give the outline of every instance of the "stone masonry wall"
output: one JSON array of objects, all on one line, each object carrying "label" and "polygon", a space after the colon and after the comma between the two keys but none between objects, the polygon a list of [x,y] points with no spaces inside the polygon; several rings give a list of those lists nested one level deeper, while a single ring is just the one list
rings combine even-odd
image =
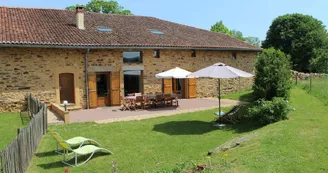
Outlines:
[{"label": "stone masonry wall", "polygon": [[[221,62],[226,64],[251,73],[253,72],[253,64],[257,53],[251,52],[237,52],[237,59],[235,60],[232,59],[232,55],[230,51],[196,51],[196,57],[191,57],[191,50],[160,50],[160,58],[153,58],[153,50],[144,50],[143,53],[144,62],[143,64],[145,68],[144,77],[144,92],[147,93],[156,92],[160,92],[162,87],[162,81],[156,78],[155,74],[162,72],[175,67],[179,67],[191,71],[196,71],[200,69],[208,66],[218,62]],[[213,97],[217,95],[217,88],[218,84],[217,79],[213,79],[199,78],[197,81],[197,97]],[[247,79],[221,79],[221,93],[230,93],[237,90],[246,89],[250,88],[253,82],[252,78]]]},{"label": "stone masonry wall", "polygon": [[[81,71],[79,79],[83,79],[83,58],[84,54],[81,50],[65,49],[54,49],[20,48],[0,48],[0,112],[9,111],[18,111],[23,108],[24,98],[27,93],[32,93],[37,98],[45,102],[55,102],[56,95],[55,88],[54,72],[56,67],[69,67],[76,68]],[[82,80],[78,82],[81,84]]]},{"label": "stone masonry wall", "polygon": [[[0,48],[0,112],[11,111],[18,111],[23,109],[25,95],[31,93],[42,101],[47,103],[56,102],[56,75],[56,70],[63,68],[70,69],[78,71],[76,85],[78,88],[79,98],[82,107],[86,107],[85,82],[85,65],[84,60],[86,50],[69,49],[23,48]],[[88,69],[97,66],[112,66],[114,71],[120,71],[121,75],[121,95],[123,95],[124,87],[122,66],[144,66],[144,93],[161,91],[162,80],[155,78],[155,74],[162,72],[175,67],[180,67],[190,71],[194,71],[218,62],[221,62],[249,72],[253,72],[253,63],[256,53],[252,52],[237,52],[237,59],[233,60],[230,51],[196,51],[197,57],[191,57],[191,50],[160,50],[160,58],[153,58],[153,50],[143,50],[143,64],[123,64],[122,55],[123,50],[115,50],[101,49],[99,50],[91,50],[88,59]],[[217,80],[211,79],[197,79],[197,93],[198,97],[212,97],[216,95],[217,91]],[[227,93],[241,89],[249,88],[252,83],[252,79],[229,80],[221,81],[221,93]]]},{"label": "stone masonry wall", "polygon": [[292,77],[295,81],[297,76],[297,80],[303,80],[307,79],[311,77],[312,78],[319,78],[326,77],[328,76],[327,74],[319,73],[306,73],[295,71],[292,70]]}]

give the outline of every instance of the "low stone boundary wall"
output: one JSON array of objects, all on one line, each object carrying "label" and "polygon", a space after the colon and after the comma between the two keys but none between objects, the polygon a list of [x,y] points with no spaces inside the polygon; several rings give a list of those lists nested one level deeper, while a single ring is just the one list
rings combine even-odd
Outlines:
[{"label": "low stone boundary wall", "polygon": [[65,123],[70,123],[69,112],[70,111],[65,111],[64,108],[57,104],[51,104],[51,110],[53,111],[63,119]]},{"label": "low stone boundary wall", "polygon": [[307,79],[311,77],[312,78],[317,78],[328,77],[328,74],[318,73],[306,73],[295,71],[292,70],[292,75],[293,79],[302,80],[303,80]]}]

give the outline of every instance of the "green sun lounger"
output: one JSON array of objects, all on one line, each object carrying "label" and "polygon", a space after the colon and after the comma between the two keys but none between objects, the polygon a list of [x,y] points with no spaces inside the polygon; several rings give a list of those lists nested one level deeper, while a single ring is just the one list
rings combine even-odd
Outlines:
[{"label": "green sun lounger", "polygon": [[[59,145],[64,149],[63,157],[64,157],[63,161],[61,162],[63,163],[70,166],[79,166],[84,164],[90,160],[96,151],[106,151],[111,154],[113,154],[113,152],[109,151],[110,150],[104,148],[100,148],[96,146],[92,145],[85,145],[80,147],[76,149],[72,149],[69,144],[58,135],[55,135],[54,137]],[[91,154],[88,159],[87,159],[83,162],[79,164],[78,163],[78,155],[89,155],[87,154]],[[73,152],[74,156],[74,157],[71,158],[66,160],[66,156],[72,154]],[[71,164],[67,162],[71,160],[74,159],[74,164]],[[54,133],[56,133],[55,131]]]},{"label": "green sun lounger", "polygon": [[[64,140],[70,147],[77,146],[78,146],[78,148],[82,147],[85,144],[91,144],[99,146],[101,146],[98,142],[92,139],[90,139],[78,136],[78,137],[71,138],[67,140]],[[48,129],[48,131],[55,139],[58,138],[62,139],[63,140],[60,135],[52,129]],[[57,140],[56,142],[57,144],[55,152],[60,153],[58,154],[63,154],[63,152],[60,152],[58,146],[59,144]]]}]

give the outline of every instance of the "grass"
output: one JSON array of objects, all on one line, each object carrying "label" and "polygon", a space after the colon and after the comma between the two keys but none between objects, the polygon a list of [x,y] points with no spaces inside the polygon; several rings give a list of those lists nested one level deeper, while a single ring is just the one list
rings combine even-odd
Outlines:
[{"label": "grass", "polygon": [[[196,162],[201,162],[205,157],[208,151],[215,148],[219,144],[248,132],[255,127],[250,124],[245,124],[241,126],[230,126],[224,129],[220,129],[212,126],[215,110],[192,113],[187,113],[174,116],[157,118],[138,121],[120,122],[107,124],[85,123],[80,123],[65,125],[53,125],[48,128],[56,129],[65,139],[76,136],[83,136],[93,138],[100,142],[105,148],[109,149],[115,153],[112,155],[99,154],[86,164],[79,167],[69,168],[71,172],[110,172],[112,160],[116,163],[120,173],[128,172],[151,172],[155,170],[159,170],[172,168],[177,163],[194,160]],[[64,158],[54,153],[55,145],[54,139],[49,135],[45,135],[42,140],[29,168],[27,172],[57,172],[63,172],[65,167],[60,161]],[[86,157],[79,157],[82,161]]]},{"label": "grass", "polygon": [[297,82],[299,82],[297,86],[303,89],[309,93],[310,94],[316,97],[322,101],[325,105],[328,105],[328,77],[324,77],[326,78],[317,79],[313,79],[312,82],[312,86],[310,89],[310,80],[302,80]]},{"label": "grass", "polygon": [[227,94],[222,96],[222,99],[241,100],[239,101],[250,102],[251,102],[255,100],[255,99],[252,93],[254,92],[251,90],[240,90],[242,91],[238,91],[231,94]]},{"label": "grass", "polygon": [[[183,164],[176,167],[176,163],[208,163],[206,156],[208,151],[233,138],[251,133],[257,134],[254,138],[238,147],[225,152],[213,153],[211,160],[213,165],[221,165],[212,172],[328,172],[328,150],[328,119],[327,115],[328,109],[321,100],[296,87],[292,89],[290,103],[295,110],[290,113],[290,119],[272,124],[261,128],[250,122],[237,125],[228,126],[222,129],[211,126],[214,110],[185,114],[168,117],[162,117],[139,121],[121,122],[106,124],[85,123],[65,125],[54,125],[49,127],[56,129],[65,138],[76,136],[92,137],[114,152],[114,155],[107,155],[99,154],[85,165],[79,167],[69,168],[71,172],[111,172],[111,161],[115,161],[120,173],[139,172],[162,172],[183,167]],[[62,157],[54,154],[55,142],[48,134],[42,138],[41,144],[27,172],[64,172],[65,166],[61,163]],[[235,94],[226,98],[236,98]],[[223,153],[229,155],[224,158]],[[82,159],[86,157],[78,157]]]},{"label": "grass", "polygon": [[20,113],[1,113],[0,116],[0,127],[1,125],[0,132],[0,138],[1,136],[0,145],[0,151],[6,147],[14,138],[17,134],[17,129],[23,127],[19,114]]},{"label": "grass", "polygon": [[[231,162],[230,167],[222,172],[307,172],[328,172],[328,145],[327,141],[328,137],[328,116],[327,118],[328,107],[321,101],[319,99],[308,94],[303,90],[296,88],[292,90],[291,97],[291,104],[296,110],[290,113],[290,119],[269,125],[255,131],[258,135],[257,137],[238,148],[227,152],[228,156],[228,162]],[[223,153],[216,153],[213,157],[213,161],[220,161]]]}]

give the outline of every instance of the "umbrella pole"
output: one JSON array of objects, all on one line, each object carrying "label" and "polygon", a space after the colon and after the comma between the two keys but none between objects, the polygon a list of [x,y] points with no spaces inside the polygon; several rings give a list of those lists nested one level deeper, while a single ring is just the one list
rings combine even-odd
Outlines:
[{"label": "umbrella pole", "polygon": [[221,115],[221,100],[220,87],[220,79],[218,79],[218,84],[219,92],[218,90],[219,94],[218,98],[219,100],[219,115]]},{"label": "umbrella pole", "polygon": [[219,81],[219,111],[221,116],[221,90],[220,87],[221,89],[220,84],[220,78]]}]

